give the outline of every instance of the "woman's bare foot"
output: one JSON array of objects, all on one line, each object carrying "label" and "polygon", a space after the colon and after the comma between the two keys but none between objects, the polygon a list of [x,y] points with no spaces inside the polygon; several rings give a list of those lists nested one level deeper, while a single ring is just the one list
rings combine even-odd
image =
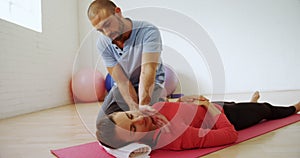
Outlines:
[{"label": "woman's bare foot", "polygon": [[298,103],[294,105],[296,109],[295,113],[298,113],[300,110],[300,102],[298,102]]},{"label": "woman's bare foot", "polygon": [[260,97],[260,95],[258,91],[256,91],[252,96],[251,100],[249,101],[251,102],[255,102],[256,103]]}]

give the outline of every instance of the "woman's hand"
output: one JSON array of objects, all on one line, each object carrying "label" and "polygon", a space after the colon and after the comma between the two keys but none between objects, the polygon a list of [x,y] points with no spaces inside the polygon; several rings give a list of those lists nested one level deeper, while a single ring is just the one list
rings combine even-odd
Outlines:
[{"label": "woman's hand", "polygon": [[201,95],[200,96],[198,95],[192,95],[190,96],[184,96],[179,98],[178,102],[183,102],[192,103],[196,101],[208,101],[210,100],[205,97]]},{"label": "woman's hand", "polygon": [[195,103],[195,104],[206,107],[207,109],[210,105],[210,102],[208,101],[198,101],[193,103]]},{"label": "woman's hand", "polygon": [[142,114],[147,116],[151,116],[154,121],[153,123],[155,124],[157,128],[161,128],[162,131],[168,133],[170,132],[169,127],[170,124],[167,118],[163,115],[157,112],[157,110],[152,107],[148,105],[139,105],[139,110]]},{"label": "woman's hand", "polygon": [[161,128],[162,131],[166,133],[169,133],[170,131],[169,127],[170,125],[169,120],[163,115],[159,113],[154,114],[156,115],[150,116],[153,118],[154,122],[154,123],[156,126],[156,128]]}]

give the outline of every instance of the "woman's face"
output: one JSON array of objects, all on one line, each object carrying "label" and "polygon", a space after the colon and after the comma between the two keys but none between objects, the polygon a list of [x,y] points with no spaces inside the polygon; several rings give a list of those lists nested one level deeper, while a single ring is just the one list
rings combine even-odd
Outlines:
[{"label": "woman's face", "polygon": [[129,142],[134,141],[138,141],[142,138],[150,131],[155,130],[154,119],[150,116],[145,116],[138,111],[128,111],[124,112],[117,112],[113,114],[113,120],[115,121],[116,125],[116,136],[120,139]]}]

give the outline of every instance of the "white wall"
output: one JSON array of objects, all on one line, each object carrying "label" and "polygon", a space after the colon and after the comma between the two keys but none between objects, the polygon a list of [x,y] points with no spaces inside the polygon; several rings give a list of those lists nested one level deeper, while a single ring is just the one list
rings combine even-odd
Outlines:
[{"label": "white wall", "polygon": [[98,38],[99,34],[91,25],[87,16],[87,11],[88,7],[93,0],[78,0],[78,6],[79,34],[80,46],[77,52],[76,53],[76,58],[74,61],[74,72],[75,72],[82,69],[89,68],[95,68],[100,71],[103,75],[107,75],[107,71],[103,64],[95,45]]},{"label": "white wall", "polygon": [[42,10],[43,32],[39,33],[30,30],[2,20],[0,20],[0,36],[1,40],[0,45],[0,102],[0,118],[8,117],[43,109],[71,103],[69,91],[69,82],[71,78],[74,57],[79,45],[78,30],[78,19],[77,15],[78,11],[77,4],[72,0],[42,0]]},{"label": "white wall", "polygon": [[[268,92],[271,91],[291,91],[295,92],[300,90],[300,61],[299,63],[300,55],[300,0],[246,0],[242,1],[226,0],[177,1],[171,0],[153,0],[149,1],[141,0],[115,0],[116,4],[120,6],[125,16],[135,19],[149,21],[159,27],[162,33],[164,47],[163,58],[164,62],[170,65],[176,70],[181,83],[181,88],[176,89],[178,93],[191,94],[199,93],[203,94],[220,93],[248,93],[257,90]],[[89,23],[84,15],[79,23],[80,33],[85,34],[92,29]],[[95,54],[95,46],[92,45],[84,51],[92,50]],[[82,2],[86,7],[91,0],[86,0]],[[90,43],[85,41],[80,35],[82,43]]]},{"label": "white wall", "polygon": [[[216,1],[206,0],[189,2],[185,1],[160,1],[156,0],[144,2],[144,1],[132,0],[134,1],[115,1],[128,12],[132,10],[151,6],[152,7],[168,8],[181,14],[183,14],[197,22],[208,32],[220,54],[224,67],[226,83],[226,92],[231,93],[252,91],[258,89],[267,91],[280,90],[300,89],[300,76],[299,72],[300,44],[300,2],[296,0],[263,0],[236,1],[230,0]],[[187,48],[185,45],[181,46],[179,41],[184,38],[175,39],[166,33],[162,35],[167,39],[163,41],[177,50],[181,49],[181,54],[186,54],[192,50]],[[170,21],[174,20],[178,20],[178,25],[184,25],[188,28],[189,23],[183,23],[176,16],[170,17]],[[199,78],[205,78],[203,81],[209,85],[207,78],[202,75],[196,74]],[[147,14],[143,15],[135,15],[140,19],[143,17],[152,18]],[[195,56],[186,57],[188,61],[193,61]],[[161,16],[155,16],[156,19],[163,19],[165,15],[161,14]],[[199,91],[207,92],[208,87],[205,87]],[[219,63],[207,63],[210,65]],[[176,32],[171,34],[175,36]],[[158,21],[158,25],[162,23]],[[184,64],[180,65],[188,67]],[[195,34],[198,31],[194,30]],[[171,39],[173,44],[170,44]],[[179,64],[174,62],[173,64]]]},{"label": "white wall", "polygon": [[[124,15],[136,19],[146,20],[155,24],[161,29],[164,46],[163,58],[164,62],[172,66],[177,71],[182,87],[176,91],[186,94],[204,93],[208,94],[213,93],[247,94],[255,90],[268,91],[289,91],[297,97],[300,87],[300,66],[299,62],[300,56],[300,4],[299,0],[247,0],[242,1],[224,0],[178,1],[170,0],[114,0],[123,9]],[[43,1],[43,33],[37,33],[2,20],[0,20],[0,49],[0,110],[0,118],[12,116],[19,114],[70,103],[69,90],[69,83],[73,68],[90,67],[97,67],[103,74],[107,73],[98,57],[95,45],[97,34],[92,28],[86,16],[86,10],[91,0],[66,0],[62,1],[56,0],[48,1]],[[151,8],[157,12],[151,12]]]}]

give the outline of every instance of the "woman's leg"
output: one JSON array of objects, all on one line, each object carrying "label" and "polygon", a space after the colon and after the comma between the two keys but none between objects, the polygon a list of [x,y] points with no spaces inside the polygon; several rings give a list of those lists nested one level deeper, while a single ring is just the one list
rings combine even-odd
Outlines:
[{"label": "woman's leg", "polygon": [[[251,102],[243,103],[235,103],[233,104],[232,102],[228,103],[225,102],[223,108],[224,108],[224,112],[231,123],[235,126],[236,130],[240,130],[254,125],[265,119],[278,119],[286,117],[291,115],[300,110],[300,103],[297,104],[293,106],[288,107],[284,107],[272,106],[271,104],[267,103],[257,103],[259,96],[259,93],[254,93],[253,97],[252,96]],[[254,99],[253,98],[257,98],[257,99],[252,100]],[[256,96],[254,95],[258,96],[258,97],[254,97]]]},{"label": "woman's leg", "polygon": [[298,113],[300,110],[300,102],[298,102],[298,103],[294,105],[296,109],[296,113]]},{"label": "woman's leg", "polygon": [[296,107],[297,104],[293,106],[286,107],[278,106],[272,106],[272,105],[268,103],[264,103],[268,106],[269,106],[270,110],[271,110],[271,114],[264,119],[266,119],[270,120],[279,119],[290,116],[291,115],[298,112],[297,108]]},{"label": "woman's leg", "polygon": [[272,114],[271,110],[268,105],[267,105],[263,103],[258,103],[246,102],[244,103],[227,104],[225,103],[223,107],[224,111],[224,112],[228,119],[234,126],[236,130],[240,130],[254,125],[258,123],[267,117]]},{"label": "woman's leg", "polygon": [[260,95],[258,91],[254,92],[254,93],[251,98],[250,102],[258,102],[258,100],[260,97]]},{"label": "woman's leg", "polygon": [[[250,102],[255,102],[256,103],[260,97],[260,95],[258,91],[256,91],[252,96],[250,100]],[[215,101],[211,102],[219,105],[222,107],[223,107],[225,103],[227,105],[230,104],[237,104],[235,102],[231,102],[217,101]]]}]

